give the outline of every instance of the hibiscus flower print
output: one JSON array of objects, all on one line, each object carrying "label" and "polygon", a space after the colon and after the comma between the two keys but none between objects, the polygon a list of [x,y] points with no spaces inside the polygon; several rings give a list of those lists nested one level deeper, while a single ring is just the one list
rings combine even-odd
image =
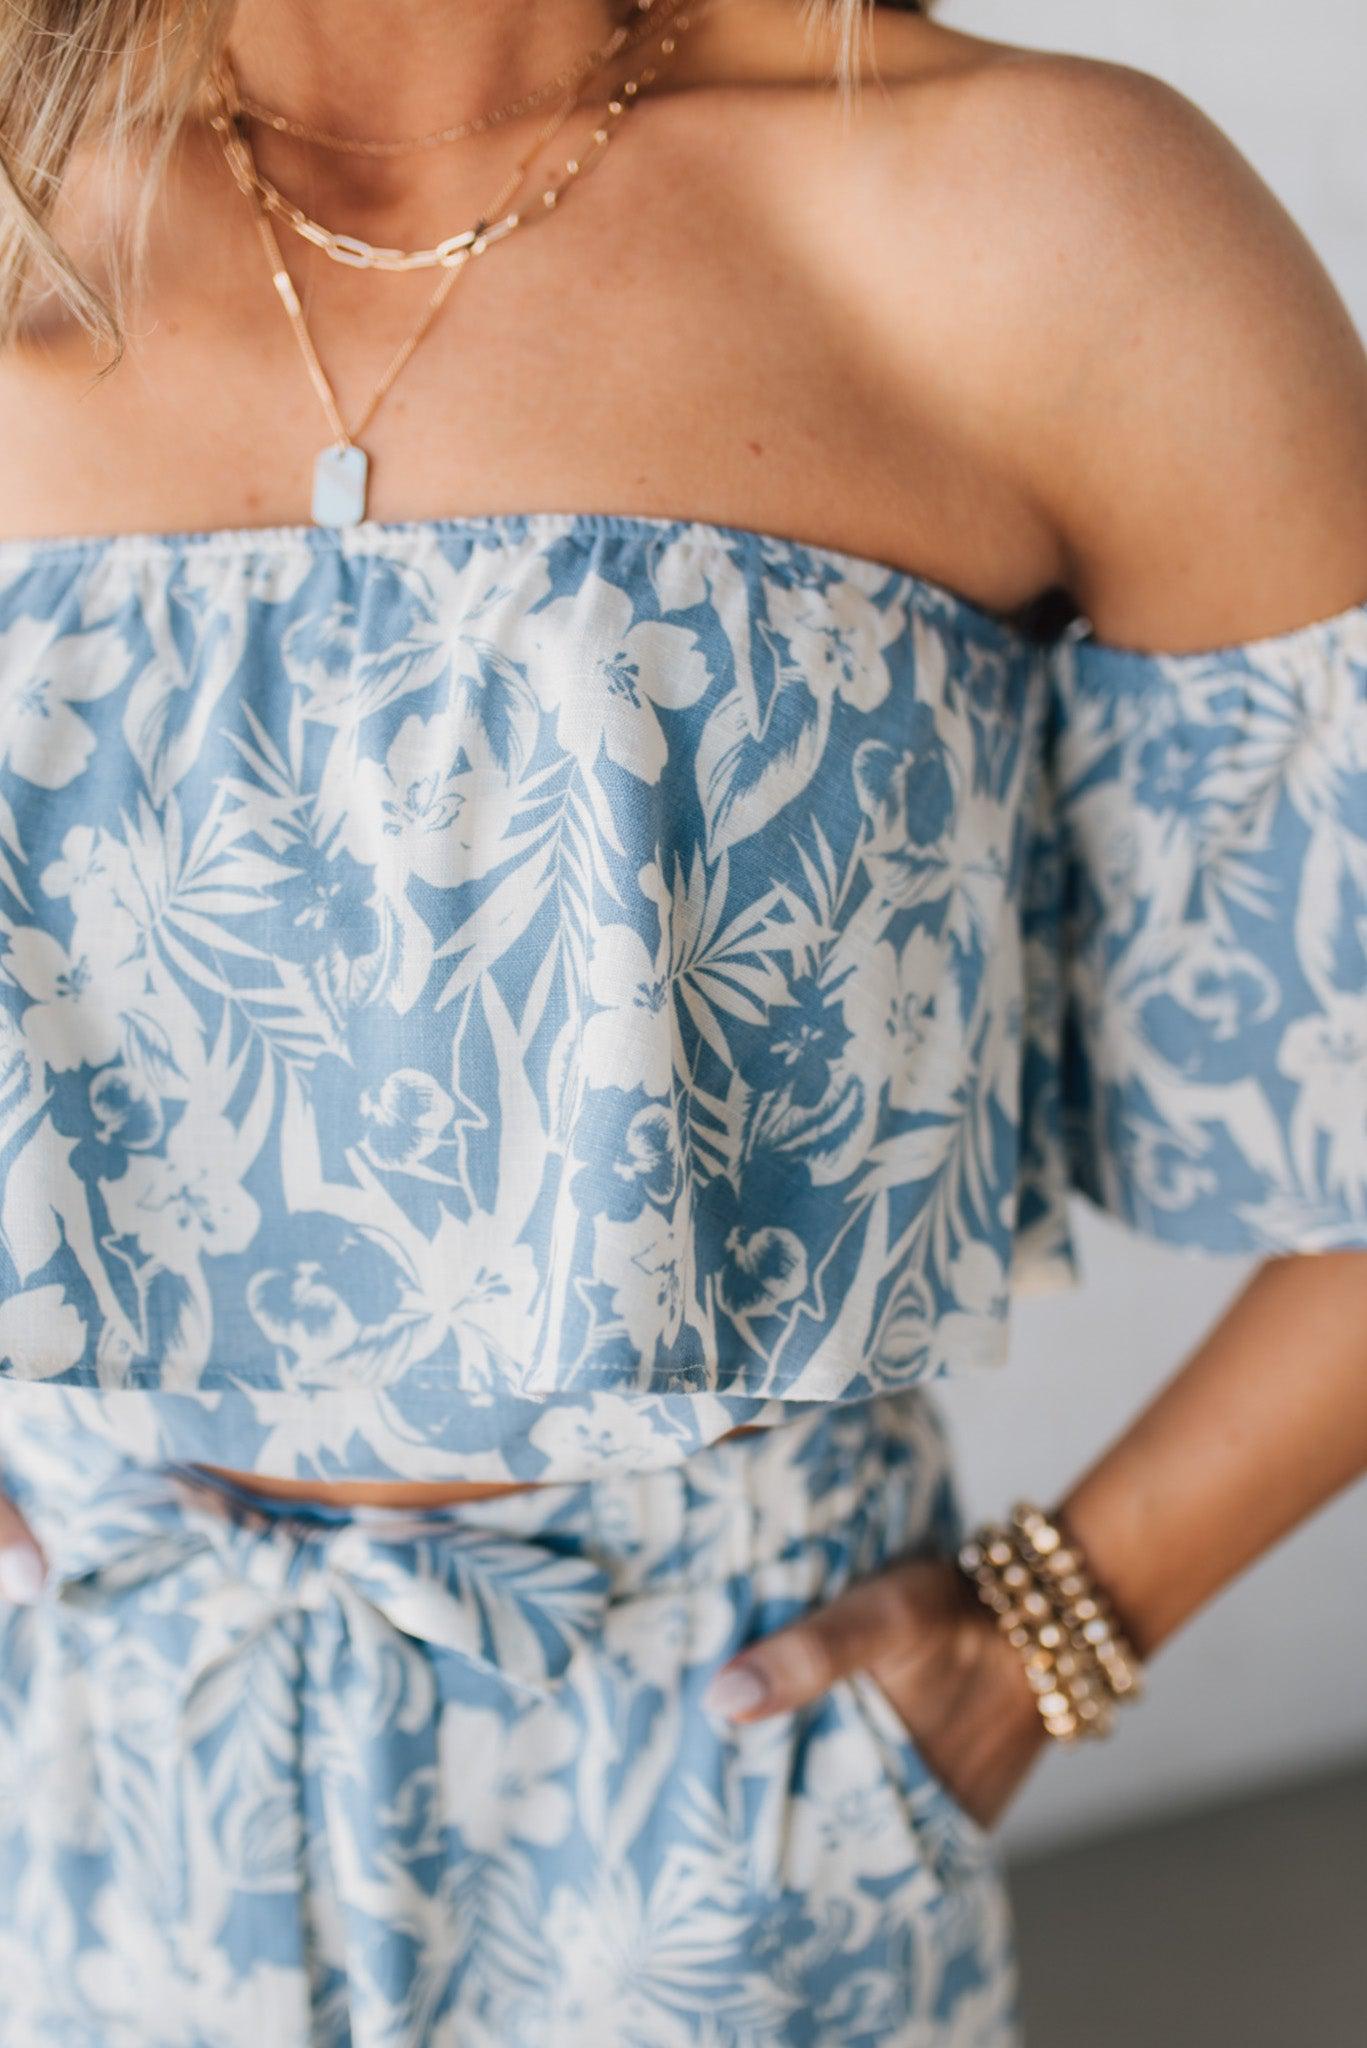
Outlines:
[{"label": "hibiscus flower print", "polygon": [[876,604],[852,575],[823,582],[765,580],[764,601],[768,624],[786,643],[790,661],[817,696],[840,697],[862,712],[875,710],[885,699],[892,680],[884,650],[896,639],[904,626],[905,612],[899,604]]},{"label": "hibiscus flower print", "polygon": [[[575,1816],[566,1780],[582,1742],[582,1733],[570,1717],[552,1707],[535,1706],[508,1717],[490,1708],[449,1701],[441,1712],[438,1740],[438,1770],[449,1787],[448,1798],[459,1807],[461,1839],[467,1848],[486,1855],[516,1840],[548,1849],[568,1836]],[[480,1758],[480,1769],[472,1782],[470,1759]]]},{"label": "hibiscus flower print", "polygon": [[486,761],[472,762],[466,745],[473,742],[467,723],[448,710],[432,717],[406,716],[380,760],[366,758],[339,766],[347,779],[346,814],[350,843],[357,859],[372,863],[395,895],[403,894],[411,878],[436,887],[452,887],[483,874],[496,864],[516,796],[507,776]]},{"label": "hibiscus flower print", "polygon": [[[695,632],[667,622],[637,619],[637,607],[627,592],[590,574],[573,599],[556,600],[529,618],[530,670],[545,701],[555,708],[558,743],[577,758],[585,775],[593,776],[601,750],[613,764],[645,783],[657,783],[670,751],[659,713],[686,711],[703,695],[711,678],[706,657]],[[566,635],[573,632],[574,658],[566,660]]]},{"label": "hibiscus flower print", "polygon": [[70,955],[48,932],[35,927],[22,927],[9,934],[8,948],[0,957],[0,965],[30,1000],[21,1017],[23,1030],[38,1057],[55,1073],[83,1066],[99,1067],[116,1057],[123,1041],[122,1009],[132,1005],[142,992],[145,977],[137,964],[112,960],[98,951]]},{"label": "hibiscus flower print", "polygon": [[130,1159],[123,1175],[99,1183],[114,1230],[131,1238],[148,1260],[170,1273],[197,1274],[204,1259],[241,1252],[252,1242],[260,1219],[257,1203],[239,1182],[232,1168],[241,1145],[227,1119],[190,1110],[171,1131],[162,1154],[140,1154]]},{"label": "hibiscus flower print", "polygon": [[849,1044],[862,1050],[879,1047],[877,1070],[887,1073],[888,1101],[900,1111],[949,1117],[961,1106],[969,1078],[970,1058],[952,950],[923,927],[915,928],[900,949],[885,941],[879,943],[858,971],[853,972],[841,983],[842,1013]]},{"label": "hibiscus flower print", "polygon": [[674,996],[665,943],[649,949],[636,928],[612,922],[593,932],[589,962],[588,991],[594,1007],[583,1026],[580,1044],[588,1078],[596,1087],[612,1084],[624,1089],[639,1088],[652,1097],[662,1097],[669,1088],[674,1064],[674,1038],[669,1015]]},{"label": "hibiscus flower print", "polygon": [[[999,1354],[1009,1287],[1060,1271],[1072,1187],[1162,1238],[1236,1253],[1367,1241],[1367,1155],[1358,997],[1367,922],[1367,606],[1262,641],[1181,657],[1104,647],[1082,621],[1004,620],[891,565],[739,528],[619,515],[550,514],[0,549],[0,1303],[51,1284],[90,1327],[73,1372],[222,1395],[222,1462],[252,1464],[264,1429],[246,1399],[319,1394],[315,1435],[281,1408],[268,1427],[282,1464],[336,1469],[370,1435],[403,1476],[542,1473],[530,1434],[543,1395],[835,1400]],[[607,1458],[593,1430],[556,1454]]]},{"label": "hibiscus flower print", "polygon": [[65,788],[83,773],[96,747],[95,731],[76,707],[110,694],[129,671],[129,650],[121,635],[106,627],[75,633],[56,630],[47,621],[22,616],[0,634],[0,676],[23,679],[5,693],[5,716],[0,722],[0,765],[36,787],[51,791]]},{"label": "hibiscus flower print", "polygon": [[577,1122],[574,1143],[575,1154],[589,1162],[572,1177],[572,1191],[579,1207],[588,1215],[605,1214],[620,1221],[636,1218],[647,1206],[667,1210],[680,1187],[681,1162],[677,1123],[672,1106],[664,1101],[642,1103],[636,1091],[607,1087],[590,1091]]},{"label": "hibiscus flower print", "polygon": [[781,1093],[788,1101],[808,1107],[820,1102],[827,1092],[833,1070],[851,1041],[838,993],[810,974],[791,982],[786,1003],[770,1008],[762,1041],[740,1057],[739,1070],[757,1090]]}]

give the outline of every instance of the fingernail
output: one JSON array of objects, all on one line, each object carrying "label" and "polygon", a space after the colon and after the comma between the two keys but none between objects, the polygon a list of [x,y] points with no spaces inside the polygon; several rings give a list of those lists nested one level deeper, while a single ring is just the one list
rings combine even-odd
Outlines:
[{"label": "fingernail", "polygon": [[731,1718],[751,1712],[769,1698],[769,1688],[761,1673],[754,1666],[736,1665],[720,1671],[712,1680],[705,1695],[705,1705],[713,1711]]},{"label": "fingernail", "polygon": [[37,1600],[44,1586],[45,1574],[38,1552],[26,1545],[13,1545],[0,1549],[0,1597],[14,1605],[30,1605]]}]

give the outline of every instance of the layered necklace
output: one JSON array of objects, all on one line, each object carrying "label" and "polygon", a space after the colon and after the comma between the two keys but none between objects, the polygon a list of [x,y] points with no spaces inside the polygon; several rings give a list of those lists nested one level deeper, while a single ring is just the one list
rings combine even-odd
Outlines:
[{"label": "layered necklace", "polygon": [[[646,37],[659,35],[658,59],[669,60],[692,21],[720,0],[698,0],[682,13],[680,0],[634,0],[635,24],[622,27],[530,93],[453,128],[404,141],[359,141],[308,128],[242,95],[226,58],[215,74],[210,122],[236,184],[248,200],[275,289],[288,318],[333,437],[314,460],[311,515],[316,524],[343,528],[366,518],[370,458],[360,439],[390,389],[432,327],[450,291],[470,260],[556,207],[564,190],[600,158],[624,116],[658,75],[659,62],[646,65],[612,92],[582,145],[541,190],[539,212],[501,211],[519,190],[538,151],[569,118],[579,101],[582,78]],[[257,167],[245,127],[251,118],[325,148],[366,155],[391,155],[436,147],[486,129],[550,97],[569,81],[564,97],[472,224],[428,247],[409,250],[380,247],[321,225],[284,197]],[[344,419],[310,333],[273,224],[277,219],[331,260],[352,268],[394,272],[433,268],[441,274],[419,320],[385,368],[350,425]]]}]

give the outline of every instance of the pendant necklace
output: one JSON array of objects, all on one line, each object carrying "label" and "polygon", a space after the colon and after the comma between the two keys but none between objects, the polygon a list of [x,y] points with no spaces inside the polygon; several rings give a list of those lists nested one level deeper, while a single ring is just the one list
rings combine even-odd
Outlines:
[{"label": "pendant necklace", "polygon": [[[416,326],[393,356],[350,427],[344,420],[304,318],[300,299],[285,263],[251,153],[235,117],[230,78],[216,85],[216,104],[209,120],[236,181],[252,202],[254,221],[277,293],[290,322],[311,380],[334,437],[318,454],[313,470],[312,517],[315,525],[349,527],[365,520],[370,463],[360,439],[389,391],[433,325],[444,302],[467,263],[528,221],[516,211],[497,218],[500,209],[520,186],[537,151],[569,117],[579,100],[579,86],[573,86],[471,228],[430,249],[412,252],[372,250],[369,244],[319,228],[313,239],[336,259],[355,267],[390,269],[436,267],[443,272]],[[553,211],[563,188],[589,168],[606,147],[620,118],[657,74],[656,66],[647,66],[613,92],[587,144],[541,192],[543,209]],[[676,34],[707,9],[707,0],[684,15],[668,8],[670,33],[661,39],[660,54],[666,58],[676,49]],[[341,253],[325,246],[328,241],[341,244]]]}]

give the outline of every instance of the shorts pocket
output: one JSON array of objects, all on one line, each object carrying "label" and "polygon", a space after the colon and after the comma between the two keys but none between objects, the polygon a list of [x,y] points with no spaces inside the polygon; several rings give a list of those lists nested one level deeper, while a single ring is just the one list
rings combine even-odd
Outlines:
[{"label": "shorts pocket", "polygon": [[927,1762],[898,1709],[874,1677],[862,1668],[836,1682],[873,1742],[885,1772],[904,1807],[907,1823],[917,1836],[928,1863],[945,1884],[965,1883],[986,1871],[996,1871],[1000,1859],[996,1836],[969,1813]]}]

